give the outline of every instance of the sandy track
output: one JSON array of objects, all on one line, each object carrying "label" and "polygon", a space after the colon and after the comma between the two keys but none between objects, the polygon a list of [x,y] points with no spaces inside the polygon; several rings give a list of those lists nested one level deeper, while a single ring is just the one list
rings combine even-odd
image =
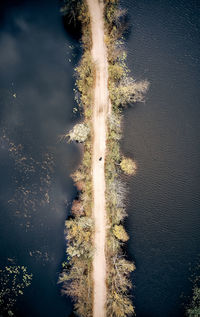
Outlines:
[{"label": "sandy track", "polygon": [[[94,136],[93,141],[92,166],[93,198],[93,211],[94,227],[95,231],[94,236],[94,248],[93,271],[94,294],[93,303],[93,317],[106,317],[106,259],[105,254],[106,232],[106,214],[105,191],[105,174],[104,170],[106,146],[106,121],[108,113],[111,111],[110,107],[108,87],[108,71],[107,52],[104,40],[104,30],[103,7],[103,3],[101,3],[97,0],[87,0],[91,20],[92,38],[92,55],[96,68],[96,78],[94,90],[93,121],[93,132]],[[102,157],[101,161],[98,160]]]}]

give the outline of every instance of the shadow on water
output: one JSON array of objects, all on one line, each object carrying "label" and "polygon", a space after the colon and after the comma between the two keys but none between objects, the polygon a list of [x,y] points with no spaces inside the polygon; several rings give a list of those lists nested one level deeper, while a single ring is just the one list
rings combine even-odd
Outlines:
[{"label": "shadow on water", "polygon": [[68,21],[70,21],[70,17],[66,15],[63,15],[62,18],[62,22],[65,32],[69,35],[72,40],[80,41],[81,39],[81,23],[78,21],[74,22],[76,21],[71,20],[71,22]]}]

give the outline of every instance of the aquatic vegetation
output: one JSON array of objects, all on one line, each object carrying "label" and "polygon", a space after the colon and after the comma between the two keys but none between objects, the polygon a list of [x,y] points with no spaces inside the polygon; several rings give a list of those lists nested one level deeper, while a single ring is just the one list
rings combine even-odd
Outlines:
[{"label": "aquatic vegetation", "polygon": [[[13,194],[8,201],[9,208],[11,208],[17,218],[21,220],[20,226],[24,226],[27,232],[32,226],[31,220],[32,216],[32,212],[35,212],[40,209],[44,206],[48,206],[51,202],[51,189],[54,170],[55,165],[54,161],[54,157],[52,153],[48,152],[44,152],[41,156],[41,160],[35,159],[30,153],[26,153],[22,144],[17,144],[10,138],[8,133],[6,129],[4,129],[2,135],[0,135],[0,145],[2,144],[7,149],[9,158],[12,160],[15,171],[17,171],[18,175],[17,178],[15,172],[12,178],[13,184],[16,184],[14,193]],[[36,182],[36,175],[40,176]]]},{"label": "aquatic vegetation", "polygon": [[11,265],[12,266],[6,266],[4,269],[0,269],[0,306],[1,316],[14,316],[14,307],[18,296],[23,295],[24,289],[31,285],[32,277],[33,275],[29,273],[28,272],[27,268],[25,266],[21,266]]}]

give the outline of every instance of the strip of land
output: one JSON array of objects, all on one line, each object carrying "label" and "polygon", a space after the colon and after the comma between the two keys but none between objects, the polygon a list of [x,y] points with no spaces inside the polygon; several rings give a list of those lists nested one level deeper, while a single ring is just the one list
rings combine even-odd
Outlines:
[{"label": "strip of land", "polygon": [[104,40],[104,28],[103,7],[103,3],[97,0],[87,0],[91,20],[92,40],[92,57],[95,64],[96,75],[95,82],[94,93],[93,116],[92,120],[93,124],[93,142],[92,165],[93,202],[94,237],[94,248],[93,271],[94,294],[93,299],[93,317],[106,317],[106,258],[105,254],[106,234],[106,213],[105,190],[105,174],[104,169],[106,149],[106,123],[107,117],[111,110],[108,88],[108,69],[107,52]]}]

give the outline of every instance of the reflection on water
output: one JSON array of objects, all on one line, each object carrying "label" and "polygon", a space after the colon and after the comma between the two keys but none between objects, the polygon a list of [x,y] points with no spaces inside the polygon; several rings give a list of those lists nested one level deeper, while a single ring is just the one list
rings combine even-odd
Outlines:
[{"label": "reflection on water", "polygon": [[71,200],[75,192],[69,175],[79,162],[79,151],[77,147],[59,141],[59,136],[67,132],[72,125],[75,118],[71,115],[74,104],[74,97],[72,91],[74,83],[73,72],[74,63],[78,60],[77,49],[79,44],[68,38],[62,25],[58,1],[34,1],[10,0],[5,3],[1,1],[0,58],[0,153],[1,157],[0,166],[0,267],[3,268],[11,262],[17,265],[26,266],[29,272],[33,273],[33,279],[31,285],[18,300],[16,307],[16,316],[21,317],[69,316],[72,309],[71,303],[61,296],[57,281],[65,251],[64,230],[64,224]]}]

